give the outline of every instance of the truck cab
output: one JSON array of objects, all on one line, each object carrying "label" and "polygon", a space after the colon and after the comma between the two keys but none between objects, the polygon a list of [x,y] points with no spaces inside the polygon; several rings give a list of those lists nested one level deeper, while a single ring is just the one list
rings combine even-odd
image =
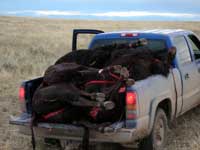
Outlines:
[{"label": "truck cab", "polygon": [[182,105],[177,111],[178,114],[182,114],[197,105],[198,105],[199,101],[199,94],[200,86],[199,88],[200,78],[200,42],[196,35],[194,33],[187,31],[184,32],[181,33],[183,34],[173,34],[170,38],[172,42],[172,43],[177,49],[176,61],[177,67],[180,72],[181,79],[182,83],[182,89],[181,93],[182,97],[182,100],[179,100],[180,105]]},{"label": "truck cab", "polygon": [[[148,40],[148,48],[155,51],[164,50],[169,51],[175,48],[176,50],[176,55],[171,65],[170,73],[167,78],[158,75],[152,76],[140,81],[137,81],[132,87],[126,87],[126,91],[124,99],[126,102],[126,117],[123,121],[115,123],[107,127],[109,132],[101,133],[97,131],[90,131],[90,141],[100,143],[104,142],[111,143],[116,143],[124,145],[132,144],[135,140],[141,140],[140,149],[158,149],[164,146],[166,139],[166,130],[169,122],[171,122],[177,117],[189,110],[200,104],[200,42],[198,37],[191,31],[179,30],[167,30],[169,29],[161,30],[147,30],[129,31],[111,32],[105,33],[99,30],[80,30],[74,30],[73,37],[72,50],[77,50],[77,36],[80,34],[96,34],[89,44],[89,49],[93,49],[97,47],[108,45],[114,43],[128,43],[138,39],[144,38]],[[31,118],[31,101],[35,91],[42,81],[43,77],[23,82],[20,91],[20,102],[22,106],[22,115],[19,117],[13,117],[9,120],[11,124],[18,125],[21,133],[30,135],[29,125]],[[43,122],[34,127],[36,136],[55,138],[61,140],[76,140],[81,141],[84,131],[82,127],[72,124],[52,124]],[[128,103],[130,98],[134,98],[134,103]],[[156,132],[156,127],[159,127],[159,133]],[[133,104],[135,109],[134,109],[128,106]]]}]

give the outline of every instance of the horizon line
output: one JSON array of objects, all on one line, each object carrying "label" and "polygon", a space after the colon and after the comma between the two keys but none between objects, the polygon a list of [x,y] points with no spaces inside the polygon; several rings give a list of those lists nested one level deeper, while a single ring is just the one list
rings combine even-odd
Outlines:
[{"label": "horizon line", "polygon": [[111,18],[125,19],[130,18],[135,19],[139,19],[139,17],[144,18],[145,17],[158,18],[156,19],[157,21],[160,16],[161,20],[164,18],[168,19],[166,20],[174,19],[189,20],[189,21],[193,20],[196,21],[200,21],[200,14],[196,13],[183,13],[167,12],[163,12],[143,11],[113,11],[89,13],[89,12],[73,11],[69,11],[49,10],[22,10],[20,11],[8,11],[0,12],[0,14],[11,15],[23,15],[27,16],[46,17],[63,17],[61,16],[70,17],[94,17],[98,19],[99,18],[106,17],[103,19],[113,19]]}]

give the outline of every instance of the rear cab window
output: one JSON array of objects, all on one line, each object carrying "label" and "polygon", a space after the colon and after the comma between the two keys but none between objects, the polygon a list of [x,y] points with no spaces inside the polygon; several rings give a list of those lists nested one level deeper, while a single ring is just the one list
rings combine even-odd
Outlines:
[{"label": "rear cab window", "polygon": [[[136,42],[139,38],[115,38],[111,39],[100,39],[94,40],[90,46],[90,49],[95,49],[99,47],[102,47],[114,44],[125,44],[129,45],[128,44]],[[145,47],[152,51],[152,52],[157,51],[166,51],[167,48],[166,43],[164,39],[149,39],[145,38],[148,42],[148,44],[143,47]]]}]

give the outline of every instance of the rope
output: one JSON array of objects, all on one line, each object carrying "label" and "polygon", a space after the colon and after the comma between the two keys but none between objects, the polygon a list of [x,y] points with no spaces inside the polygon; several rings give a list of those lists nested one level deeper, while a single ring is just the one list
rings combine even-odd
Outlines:
[{"label": "rope", "polygon": [[30,127],[31,131],[31,141],[33,150],[37,149],[36,148],[36,144],[34,131],[33,127],[35,122],[35,115],[33,115],[31,121]]},{"label": "rope", "polygon": [[84,127],[84,133],[82,141],[82,145],[81,150],[89,150],[89,128],[85,126]]},{"label": "rope", "polygon": [[91,84],[114,84],[115,82],[116,81],[103,80],[93,80],[88,82],[84,85],[87,86]]}]

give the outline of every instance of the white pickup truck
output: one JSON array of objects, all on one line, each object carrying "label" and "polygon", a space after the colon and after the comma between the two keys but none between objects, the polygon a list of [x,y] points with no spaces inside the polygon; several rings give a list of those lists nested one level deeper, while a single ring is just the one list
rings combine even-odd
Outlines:
[{"label": "white pickup truck", "polygon": [[[122,121],[113,124],[107,127],[108,128],[107,132],[101,133],[97,131],[90,130],[90,141],[99,144],[102,150],[106,149],[107,147],[117,149],[116,145],[122,145],[124,146],[132,144],[135,140],[140,141],[139,148],[148,150],[155,149],[155,150],[163,148],[166,142],[166,137],[168,125],[176,118],[191,109],[200,104],[200,40],[193,32],[182,30],[149,30],[129,31],[105,33],[98,30],[74,30],[73,38],[72,49],[76,51],[77,38],[78,34],[96,34],[88,47],[91,49],[98,46],[125,41],[127,42],[143,38],[148,39],[148,48],[153,50],[164,49],[169,50],[175,47],[177,52],[171,68],[168,77],[157,75],[151,76],[143,80],[136,82],[132,87],[127,87],[123,96],[122,94],[122,99],[126,104],[125,108],[126,114]],[[23,82],[20,91],[20,102],[23,108],[23,112],[20,117],[13,117],[9,120],[11,124],[18,125],[21,133],[30,135],[30,127],[29,127],[31,115],[31,100],[36,89],[42,81],[43,77]],[[74,124],[58,124],[40,123],[34,127],[35,136],[58,139],[61,141],[70,140],[78,141],[82,140],[84,129],[81,127]]]}]

